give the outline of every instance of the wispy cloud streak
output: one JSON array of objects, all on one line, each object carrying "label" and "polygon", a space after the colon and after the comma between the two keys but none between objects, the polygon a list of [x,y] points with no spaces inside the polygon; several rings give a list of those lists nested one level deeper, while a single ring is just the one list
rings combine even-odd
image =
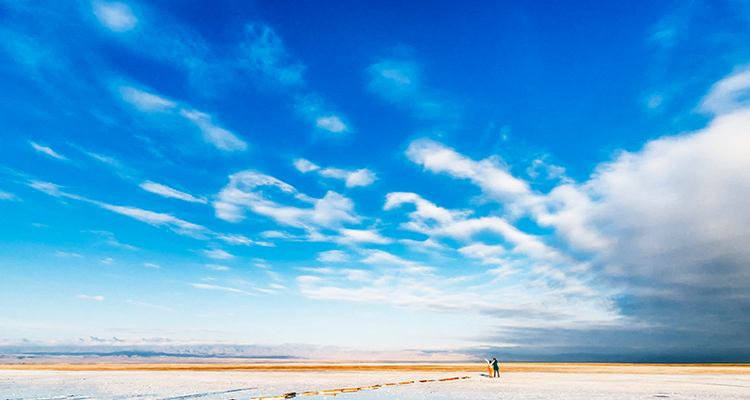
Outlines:
[{"label": "wispy cloud streak", "polygon": [[42,153],[57,159],[60,160],[65,161],[69,160],[66,157],[61,155],[57,153],[49,147],[43,146],[38,144],[34,142],[30,142],[31,146],[38,152]]},{"label": "wispy cloud streak", "polygon": [[149,181],[146,181],[142,183],[141,182],[140,187],[147,191],[157,194],[164,197],[170,198],[174,198],[190,202],[201,203],[205,204],[208,201],[203,197],[197,198],[187,193],[176,190],[164,185],[163,185]]},{"label": "wispy cloud streak", "polygon": [[148,115],[152,118],[171,118],[182,117],[201,131],[204,142],[212,145],[224,152],[245,151],[248,147],[247,143],[232,132],[215,124],[212,115],[196,110],[186,104],[181,104],[150,92],[125,85],[120,85],[118,92],[122,100],[130,104],[137,110]]},{"label": "wispy cloud streak", "polygon": [[239,289],[235,288],[221,286],[211,285],[205,284],[195,283],[191,286],[198,289],[218,291],[223,291],[248,295],[256,295],[256,294]]}]

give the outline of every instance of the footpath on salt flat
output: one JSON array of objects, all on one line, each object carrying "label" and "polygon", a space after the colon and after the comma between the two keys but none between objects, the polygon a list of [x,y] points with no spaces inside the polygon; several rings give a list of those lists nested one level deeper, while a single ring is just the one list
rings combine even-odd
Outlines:
[{"label": "footpath on salt flat", "polygon": [[[177,370],[68,370],[7,369],[0,365],[0,399],[63,399],[72,400],[95,399],[214,400],[245,399],[317,392],[305,399],[329,398],[336,394],[336,400],[407,399],[425,398],[436,399],[657,399],[750,399],[750,368],[718,367],[717,373],[706,373],[709,367],[689,373],[682,367],[669,374],[655,368],[639,374],[636,370],[611,368],[601,372],[503,372],[500,378],[488,378],[486,370],[477,369],[467,374],[452,373],[448,371],[414,370],[368,370],[316,369],[312,370],[234,369],[202,371],[196,368]],[[382,385],[369,390],[349,392],[323,392],[335,389],[368,387]],[[468,375],[472,378],[443,381],[437,379]],[[416,381],[412,384],[384,386],[384,384]]]}]

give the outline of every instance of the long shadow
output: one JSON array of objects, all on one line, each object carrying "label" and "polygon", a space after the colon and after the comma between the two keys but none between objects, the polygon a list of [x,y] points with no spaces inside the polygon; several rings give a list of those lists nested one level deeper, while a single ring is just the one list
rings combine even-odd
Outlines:
[{"label": "long shadow", "polygon": [[223,394],[234,393],[244,391],[255,390],[259,388],[253,387],[249,388],[236,389],[224,391],[213,392],[193,394],[174,397],[170,397],[158,399],[159,400],[179,400],[195,398],[204,397],[214,395],[219,395]]},{"label": "long shadow", "polygon": [[[719,386],[740,387],[745,388],[750,386],[745,385],[725,384],[721,383],[703,382],[690,382],[693,384],[699,384],[706,385]],[[683,381],[669,381],[671,382],[675,382],[684,383]]]},{"label": "long shadow", "polygon": [[32,399],[37,400],[90,400],[94,398],[92,396],[64,395],[59,396],[51,397],[32,397],[26,398],[28,397],[14,398],[7,398],[4,400],[28,400]]},{"label": "long shadow", "polygon": [[[245,388],[222,391],[185,395],[173,397],[162,398],[157,400],[179,400],[188,399],[232,393],[257,389],[257,387]],[[18,398],[7,398],[3,400],[81,400],[91,400],[96,398],[89,395],[60,395],[62,396],[46,397],[41,398],[39,397],[34,397],[28,398],[24,397]],[[113,400],[118,399],[133,399],[141,397],[149,397],[152,395],[145,394],[141,395],[128,395],[116,396],[112,398]]]}]

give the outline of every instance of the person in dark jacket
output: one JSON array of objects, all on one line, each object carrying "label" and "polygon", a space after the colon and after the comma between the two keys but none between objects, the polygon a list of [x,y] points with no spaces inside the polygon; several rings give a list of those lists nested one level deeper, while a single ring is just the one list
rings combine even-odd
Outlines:
[{"label": "person in dark jacket", "polygon": [[498,362],[496,358],[493,358],[492,362],[491,360],[491,365],[493,370],[493,374],[492,377],[500,377],[499,368]]}]

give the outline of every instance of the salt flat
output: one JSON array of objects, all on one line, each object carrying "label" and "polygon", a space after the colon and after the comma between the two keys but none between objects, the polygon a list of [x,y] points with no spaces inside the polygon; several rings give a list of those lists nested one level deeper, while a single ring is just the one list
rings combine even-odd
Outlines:
[{"label": "salt flat", "polygon": [[[292,392],[297,393],[415,381],[411,384],[384,386],[371,390],[337,394],[337,399],[363,400],[376,399],[605,399],[750,399],[750,373],[626,373],[504,372],[500,378],[489,379],[485,372],[476,371],[466,374],[442,371],[391,371],[385,370],[361,371],[340,370],[290,371],[268,370],[180,371],[87,371],[55,370],[22,370],[0,369],[0,399],[61,399],[72,400],[97,399],[190,400],[247,399],[279,395]],[[472,379],[420,383],[419,381],[467,375]],[[322,395],[304,397],[313,400],[332,396]]]}]

